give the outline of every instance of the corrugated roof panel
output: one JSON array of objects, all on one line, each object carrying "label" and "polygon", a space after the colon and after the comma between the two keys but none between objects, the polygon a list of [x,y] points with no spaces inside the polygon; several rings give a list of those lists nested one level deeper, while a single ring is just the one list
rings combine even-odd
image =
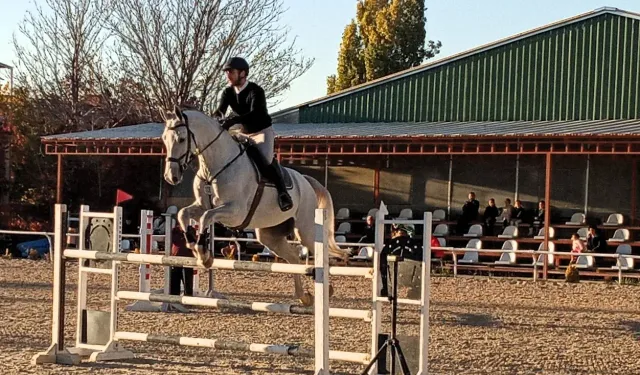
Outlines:
[{"label": "corrugated roof panel", "polygon": [[[381,123],[341,123],[273,124],[278,138],[354,138],[417,137],[423,138],[436,137],[449,137],[522,136],[602,136],[606,135],[617,136],[640,136],[640,119],[625,120],[558,121],[515,121],[459,122],[403,122]],[[131,126],[85,132],[55,135],[43,137],[43,141],[48,142],[60,140],[160,140],[164,124],[158,122]]]}]

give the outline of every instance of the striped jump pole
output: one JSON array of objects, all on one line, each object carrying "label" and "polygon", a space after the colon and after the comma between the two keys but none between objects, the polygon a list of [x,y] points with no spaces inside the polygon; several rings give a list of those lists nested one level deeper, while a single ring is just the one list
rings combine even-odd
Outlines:
[{"label": "striped jump pole", "polygon": [[[197,306],[227,309],[275,313],[291,315],[314,315],[314,308],[310,307],[292,304],[277,303],[255,302],[236,301],[227,299],[220,299],[204,297],[198,297],[167,295],[127,291],[119,291],[116,295],[117,300],[133,300],[177,304],[182,304],[190,306]],[[336,308],[330,308],[329,313],[330,317],[335,317],[355,319],[360,319],[366,321],[371,321],[371,311],[367,310]]]},{"label": "striped jump pole", "polygon": [[[79,356],[90,356],[90,361],[128,359],[133,357],[133,353],[120,346],[120,340],[130,340],[172,343],[188,345],[214,347],[284,354],[304,353],[308,355],[312,352],[315,359],[315,375],[329,375],[329,355],[337,359],[358,361],[362,363],[369,357],[365,354],[329,351],[329,258],[326,233],[327,222],[325,210],[316,210],[315,226],[316,238],[315,248],[316,254],[314,266],[276,263],[268,264],[218,259],[214,260],[213,268],[234,270],[284,273],[313,276],[314,280],[315,299],[313,308],[315,335],[315,345],[313,350],[287,346],[255,344],[242,344],[206,339],[177,337],[130,332],[117,332],[117,307],[118,295],[122,297],[127,295],[118,291],[118,266],[120,262],[128,262],[138,264],[146,263],[166,266],[197,267],[195,258],[165,256],[149,254],[125,254],[119,252],[120,248],[122,217],[122,208],[116,207],[113,213],[91,213],[86,206],[82,206],[80,215],[81,233],[80,248],[84,247],[84,230],[90,217],[112,219],[114,228],[112,232],[112,247],[110,252],[77,249],[77,250],[62,249],[62,213],[67,211],[65,205],[56,205],[56,247],[54,263],[54,307],[52,345],[47,351],[34,356],[31,363],[79,363]],[[110,312],[102,318],[108,320],[108,329],[105,342],[89,343],[86,338],[90,330],[88,317],[90,313],[86,308],[86,297],[87,283],[86,274],[92,272],[111,275],[111,295]],[[76,347],[65,349],[63,339],[64,315],[63,311],[65,279],[60,275],[64,267],[64,258],[78,259],[80,265],[79,280]],[[86,260],[111,261],[110,269],[89,267],[84,265]],[[251,309],[266,310],[274,308],[264,304],[251,304]],[[150,300],[158,298],[147,292],[145,297]],[[289,312],[303,312],[294,307],[289,307]],[[93,330],[99,329],[104,325],[98,324]],[[281,305],[275,309],[284,309]],[[235,305],[231,307],[247,307]],[[228,301],[229,306],[234,304]]]},{"label": "striped jump pole", "polygon": [[[140,253],[149,255],[152,254],[153,234],[153,211],[147,210],[142,210],[140,217],[140,246],[139,244]],[[139,291],[145,293],[151,292],[151,270],[149,264],[139,264]],[[161,311],[161,304],[155,304],[148,301],[136,301],[125,308],[128,311],[136,311],[140,312],[144,311],[153,312],[157,312]],[[168,277],[166,270],[165,271],[165,278]]]},{"label": "striped jump pole", "polygon": [[[111,213],[92,213],[83,205],[80,217],[81,228],[86,228],[88,217],[112,218],[114,224],[113,245],[110,252],[90,250],[84,250],[84,230],[81,230],[80,249],[64,249],[60,239],[64,238],[61,217],[66,210],[65,205],[56,205],[56,233],[62,234],[56,236],[54,266],[54,308],[52,344],[48,351],[39,354],[33,358],[32,363],[77,363],[79,355],[89,355],[91,361],[126,359],[133,357],[133,353],[123,348],[120,342],[130,340],[214,348],[294,355],[314,356],[315,375],[329,375],[329,359],[365,364],[373,357],[371,353],[355,353],[329,350],[329,316],[372,321],[372,354],[378,350],[382,304],[386,300],[380,296],[380,280],[379,263],[383,234],[383,225],[391,222],[383,218],[386,210],[383,204],[376,219],[376,248],[374,254],[374,264],[373,268],[336,267],[330,268],[327,241],[328,224],[325,210],[316,210],[315,225],[314,265],[271,263],[259,263],[215,258],[212,268],[233,270],[284,273],[313,276],[314,282],[314,306],[310,308],[294,305],[257,302],[246,302],[199,297],[177,296],[147,292],[118,291],[118,266],[120,262],[198,268],[196,258],[151,254],[124,254],[119,252],[122,216],[122,210],[117,208]],[[117,300],[136,300],[157,303],[178,303],[188,305],[289,314],[314,315],[314,349],[307,349],[292,345],[274,345],[236,342],[218,339],[192,338],[151,333],[121,332],[117,330]],[[372,278],[373,289],[372,310],[329,309],[329,283],[330,275]],[[78,259],[80,264],[76,342],[76,347],[66,349],[62,340],[64,292],[64,258]],[[425,375],[427,370],[428,338],[428,312],[430,261],[431,214],[426,212],[424,220],[414,222],[425,225],[424,250],[421,275],[423,281],[421,298],[417,300],[398,301],[421,307],[420,332],[420,375]],[[107,313],[101,312],[103,321],[95,322],[89,319],[90,311],[86,309],[86,274],[91,272],[111,275],[111,311]],[[107,327],[100,342],[88,342],[86,338],[91,329],[98,330]],[[87,267],[87,260],[111,261],[111,269]]]},{"label": "striped jump pole", "polygon": [[[68,249],[63,251],[66,258],[111,261],[117,261],[138,264],[166,265],[192,268],[196,268],[200,267],[195,258],[189,257],[169,256],[156,254],[110,253],[90,250],[82,250]],[[269,263],[259,263],[247,261],[242,261],[222,259],[214,259],[213,263],[211,268],[228,270],[266,272],[312,276],[316,267],[299,264]]]}]

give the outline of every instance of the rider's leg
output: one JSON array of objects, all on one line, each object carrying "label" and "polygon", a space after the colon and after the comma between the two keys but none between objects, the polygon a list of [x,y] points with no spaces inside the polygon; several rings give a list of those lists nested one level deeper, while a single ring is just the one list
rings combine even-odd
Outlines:
[{"label": "rider's leg", "polygon": [[286,211],[292,208],[293,204],[292,200],[285,187],[283,176],[276,160],[274,160],[274,138],[275,134],[272,127],[269,127],[258,133],[247,135],[252,139],[255,146],[260,152],[263,157],[263,160],[265,164],[265,169],[276,186],[278,193],[278,200],[281,210]]}]

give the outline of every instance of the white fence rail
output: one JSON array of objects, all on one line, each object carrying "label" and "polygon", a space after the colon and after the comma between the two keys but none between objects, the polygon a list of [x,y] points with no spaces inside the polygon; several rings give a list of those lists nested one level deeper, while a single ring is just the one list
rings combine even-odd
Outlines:
[{"label": "white fence rail", "polygon": [[[505,253],[524,254],[531,255],[533,261],[531,265],[534,279],[536,281],[539,273],[538,259],[539,255],[570,256],[576,257],[585,256],[590,256],[596,258],[612,258],[617,260],[618,282],[622,283],[624,271],[640,271],[639,269],[632,269],[624,270],[622,264],[621,260],[626,259],[640,259],[640,256],[634,255],[615,253],[594,253],[584,252],[578,253],[554,251],[532,250],[519,250],[497,249],[454,248],[452,247],[433,247],[434,250],[442,250],[453,254],[453,264],[454,276],[457,276],[458,266],[458,262],[457,255],[468,252],[487,253],[497,253],[501,254]],[[476,263],[467,263],[464,265],[492,265],[485,262],[478,262]],[[521,264],[513,264],[513,266],[525,266]],[[612,271],[617,268],[611,268]]]}]

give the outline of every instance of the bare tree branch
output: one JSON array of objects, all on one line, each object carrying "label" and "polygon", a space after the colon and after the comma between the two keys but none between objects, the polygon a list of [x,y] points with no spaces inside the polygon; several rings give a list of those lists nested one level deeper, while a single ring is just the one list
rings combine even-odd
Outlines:
[{"label": "bare tree branch", "polygon": [[97,94],[93,67],[101,58],[101,51],[108,36],[104,27],[105,22],[109,18],[110,0],[44,0],[44,6],[37,4],[34,12],[28,12],[19,26],[19,35],[14,35],[14,46],[17,54],[18,82],[30,88],[44,110],[49,112],[48,118],[56,120],[51,122],[51,126],[56,127],[58,131],[75,130],[85,121],[84,117],[91,113],[86,107],[87,99]]},{"label": "bare tree branch", "polygon": [[251,62],[250,79],[262,85],[273,104],[289,88],[292,81],[304,73],[311,67],[313,60],[302,57],[295,45],[295,40],[288,42],[288,30],[278,25],[284,10],[281,0],[116,0],[113,7],[114,13],[109,23],[109,28],[116,37],[115,49],[124,72],[136,82],[146,88],[151,100],[163,106],[185,103],[193,98],[197,99],[198,106],[209,111],[217,105],[217,93],[226,85],[221,69],[225,60],[234,55],[243,56]]}]

